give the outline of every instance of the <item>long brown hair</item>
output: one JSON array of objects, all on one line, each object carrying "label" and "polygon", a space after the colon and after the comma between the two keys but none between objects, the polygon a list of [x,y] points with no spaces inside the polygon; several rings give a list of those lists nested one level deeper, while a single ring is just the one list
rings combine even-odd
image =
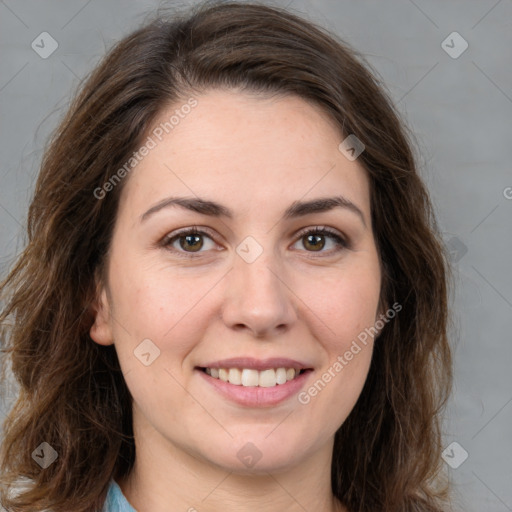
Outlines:
[{"label": "long brown hair", "polygon": [[[167,17],[161,12],[115,46],[99,64],[82,87],[48,145],[28,213],[28,244],[1,286],[2,349],[19,386],[18,398],[4,423],[4,437],[0,455],[1,503],[13,512],[31,512],[48,508],[57,511],[90,512],[102,508],[110,478],[118,479],[130,472],[135,458],[130,395],[121,372],[114,346],[100,346],[88,336],[92,320],[89,307],[95,295],[95,276],[102,275],[124,179],[98,200],[98,193],[143,142],[156,116],[164,107],[207,89],[226,86],[254,92],[293,94],[313,102],[337,123],[344,135],[355,134],[366,146],[358,160],[370,177],[372,225],[383,268],[381,299],[384,304],[401,304],[401,312],[385,326],[375,346],[367,381],[355,407],[335,436],[332,470],[332,493],[352,512],[438,512],[447,508],[447,486],[442,469],[440,417],[452,387],[452,360],[447,336],[449,267],[428,194],[417,170],[410,135],[368,62],[335,35],[284,9],[246,2],[209,2]],[[31,453],[44,441],[57,451],[59,457],[43,471],[34,461]],[[29,491],[9,497],[9,491],[20,477],[35,482]]]}]

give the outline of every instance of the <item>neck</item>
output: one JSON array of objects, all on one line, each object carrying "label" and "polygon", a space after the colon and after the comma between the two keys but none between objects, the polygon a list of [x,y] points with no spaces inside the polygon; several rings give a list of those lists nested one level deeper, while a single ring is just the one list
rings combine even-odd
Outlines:
[{"label": "neck", "polygon": [[274,472],[264,471],[259,473],[244,474],[220,467],[200,456],[194,456],[174,445],[146,424],[135,427],[136,461],[128,477],[118,480],[118,484],[129,502],[139,512],[167,512],[171,511],[210,512],[221,510],[225,512],[243,512],[257,510],[263,512],[275,512],[285,510],[292,512],[311,510],[318,512],[346,512],[345,508],[334,498],[331,488],[331,470],[333,438],[298,465]]}]

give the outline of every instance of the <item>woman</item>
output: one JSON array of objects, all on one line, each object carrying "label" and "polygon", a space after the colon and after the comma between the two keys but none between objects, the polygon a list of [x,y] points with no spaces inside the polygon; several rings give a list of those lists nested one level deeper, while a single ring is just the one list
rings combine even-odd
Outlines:
[{"label": "woman", "polygon": [[206,3],[179,17],[157,18],[121,41],[89,77],[52,140],[45,155],[29,211],[27,247],[3,284],[4,351],[9,355],[21,393],[5,423],[1,457],[2,505],[17,511],[180,510],[422,511],[446,511],[448,490],[441,469],[440,412],[445,405],[451,386],[451,354],[447,338],[447,263],[426,189],[419,176],[404,128],[382,88],[361,58],[333,35],[284,10],[256,3]]}]

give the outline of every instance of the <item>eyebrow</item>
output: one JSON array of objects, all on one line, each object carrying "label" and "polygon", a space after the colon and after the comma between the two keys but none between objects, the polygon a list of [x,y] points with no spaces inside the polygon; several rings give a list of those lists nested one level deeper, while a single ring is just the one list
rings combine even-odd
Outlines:
[{"label": "eyebrow", "polygon": [[[326,212],[338,207],[343,208],[356,214],[361,220],[366,228],[367,226],[363,211],[351,201],[343,196],[335,196],[319,198],[307,201],[294,201],[286,210],[283,215],[283,219],[290,219],[308,215],[310,214]],[[152,215],[165,208],[176,206],[205,215],[216,217],[223,217],[231,219],[234,217],[233,211],[225,206],[210,200],[200,198],[174,197],[169,197],[157,203],[143,214],[140,219],[142,223]]]}]

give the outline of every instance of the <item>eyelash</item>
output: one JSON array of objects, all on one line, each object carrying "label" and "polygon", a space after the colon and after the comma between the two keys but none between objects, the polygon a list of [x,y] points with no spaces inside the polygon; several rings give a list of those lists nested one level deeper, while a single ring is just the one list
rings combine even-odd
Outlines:
[{"label": "eyelash", "polygon": [[[175,249],[171,247],[175,240],[191,235],[207,236],[208,238],[212,239],[211,233],[194,226],[175,233],[171,236],[165,236],[161,243],[161,246],[183,258],[193,259],[199,257],[203,251],[192,253]],[[314,234],[327,236],[333,239],[337,247],[334,251],[328,251],[326,252],[330,256],[329,252],[337,253],[344,249],[350,248],[350,244],[335,231],[323,226],[318,226],[314,228],[308,228],[298,233],[297,237],[297,241],[306,236],[307,235]],[[316,251],[305,251],[308,252],[315,253]],[[318,251],[320,253],[325,253],[326,251]]]}]

